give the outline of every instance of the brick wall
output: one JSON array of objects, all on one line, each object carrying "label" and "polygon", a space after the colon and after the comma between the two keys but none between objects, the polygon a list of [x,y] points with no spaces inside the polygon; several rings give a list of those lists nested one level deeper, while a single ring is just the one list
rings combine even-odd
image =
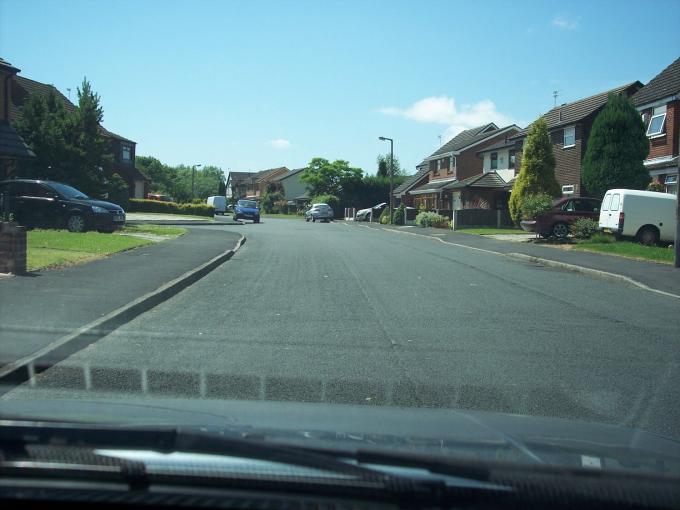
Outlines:
[{"label": "brick wall", "polygon": [[[680,129],[680,100],[667,103],[667,108],[665,126],[665,136],[650,138],[650,149],[648,159],[657,158],[665,156],[677,155],[678,151],[677,142]],[[646,127],[648,126],[652,113],[652,108],[640,111],[646,115]]]}]

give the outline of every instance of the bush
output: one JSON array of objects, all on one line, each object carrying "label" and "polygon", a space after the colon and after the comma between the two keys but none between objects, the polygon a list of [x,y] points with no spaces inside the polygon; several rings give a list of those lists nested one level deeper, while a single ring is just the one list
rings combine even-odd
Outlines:
[{"label": "bush", "polygon": [[404,225],[405,223],[405,207],[403,203],[394,211],[393,216],[393,223],[396,225]]},{"label": "bush", "polygon": [[528,195],[524,197],[521,212],[522,219],[527,220],[532,220],[552,209],[552,204],[553,200],[551,196],[545,193],[537,193],[539,194]]},{"label": "bush", "polygon": [[657,181],[653,180],[648,185],[646,189],[647,191],[660,192],[664,192],[665,190],[664,185]]},{"label": "bush", "polygon": [[594,234],[598,232],[599,227],[598,222],[589,218],[579,218],[574,221],[570,227],[570,231],[575,238],[580,239],[587,239],[591,238]]},{"label": "bush", "polygon": [[611,235],[600,232],[595,232],[590,238],[587,242],[590,243],[606,244],[615,243],[616,239]]},{"label": "bush", "polygon": [[128,210],[129,206],[129,188],[127,183],[117,174],[113,174],[107,181],[104,186],[104,189],[107,194],[107,200],[121,206],[124,210]]},{"label": "bush", "polygon": [[185,214],[212,217],[214,214],[214,207],[203,203],[197,204],[179,204],[172,202],[165,202],[153,200],[139,199],[129,199],[129,205],[128,212],[145,212],[154,213],[177,214]]},{"label": "bush", "polygon": [[420,212],[416,217],[415,221],[417,226],[424,227],[447,228],[449,224],[449,220],[447,217],[431,212]]}]

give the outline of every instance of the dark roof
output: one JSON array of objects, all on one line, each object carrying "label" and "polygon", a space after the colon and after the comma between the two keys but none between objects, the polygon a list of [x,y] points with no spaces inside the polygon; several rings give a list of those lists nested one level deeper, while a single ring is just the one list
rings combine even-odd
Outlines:
[{"label": "dark roof", "polygon": [[677,171],[678,163],[678,156],[676,156],[668,159],[663,159],[659,161],[649,160],[649,162],[645,162],[645,168],[648,170],[662,169],[669,168]]},{"label": "dark roof", "polygon": [[297,169],[291,170],[290,169],[287,173],[277,177],[272,180],[274,181],[279,181],[297,174],[307,169],[306,167],[305,167]]},{"label": "dark roof", "polygon": [[416,174],[408,177],[398,186],[393,190],[393,195],[398,195],[406,191],[411,187],[417,183],[421,178],[428,174],[429,171],[428,162],[424,160],[421,164],[417,166],[418,170]]},{"label": "dark roof", "polygon": [[[20,87],[12,87],[12,97],[10,103],[10,121],[15,122],[23,117],[22,109],[25,102],[31,94],[46,96],[53,91],[58,99],[60,99],[66,111],[70,113],[77,111],[77,107],[53,85],[41,83],[22,76],[14,76],[15,85]],[[136,143],[134,141],[112,132],[100,126],[102,133],[108,137],[132,143]]]},{"label": "dark roof", "polygon": [[428,159],[444,154],[460,150],[475,142],[492,136],[499,129],[495,124],[490,123],[463,131],[447,142],[436,151],[430,155]]},{"label": "dark roof", "polygon": [[476,188],[498,188],[502,189],[508,187],[508,183],[501,178],[496,172],[489,172],[471,177],[445,186],[444,189],[448,190],[459,189],[467,187]]},{"label": "dark roof", "polygon": [[[560,126],[577,123],[595,112],[604,106],[607,102],[609,94],[625,94],[630,96],[642,87],[641,82],[635,81],[589,97],[555,107],[540,117],[547,122],[548,129],[552,129]],[[514,139],[526,136],[529,126],[508,138]]]},{"label": "dark roof", "polygon": [[5,121],[0,121],[0,158],[9,158],[13,159],[18,158],[36,157],[34,153],[25,142],[21,136]]},{"label": "dark roof", "polygon": [[19,72],[20,70],[12,65],[12,64],[6,61],[0,57],[0,68],[11,73],[11,74],[15,74]]},{"label": "dark roof", "polygon": [[506,139],[487,147],[477,152],[477,154],[480,154],[506,148],[514,147],[516,142]]},{"label": "dark roof", "polygon": [[268,169],[257,172],[256,177],[256,179],[258,182],[266,179],[272,174],[276,172],[281,170],[285,170],[287,172],[289,171],[287,167],[283,166],[285,167],[278,167],[270,169]]},{"label": "dark roof", "polygon": [[680,94],[680,57],[679,57],[633,96],[633,101],[636,106],[640,106],[666,97]]},{"label": "dark roof", "polygon": [[446,179],[442,179],[430,181],[418,187],[411,191],[411,193],[419,194],[418,193],[436,192],[443,189],[448,185],[452,184],[455,178],[450,178]]}]

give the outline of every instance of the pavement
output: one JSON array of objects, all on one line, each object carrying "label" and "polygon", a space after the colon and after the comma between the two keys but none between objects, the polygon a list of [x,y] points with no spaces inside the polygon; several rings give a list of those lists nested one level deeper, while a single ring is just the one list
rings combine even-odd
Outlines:
[{"label": "pavement", "polygon": [[[326,224],[272,218],[263,224],[221,228],[246,235],[249,241],[228,261],[188,288],[8,393],[1,399],[70,400],[128,403],[132,398],[152,406],[175,405],[199,399],[218,413],[228,412],[232,401],[297,402],[417,408],[470,409],[581,420],[639,428],[665,435],[680,437],[680,409],[676,392],[680,385],[680,318],[676,299],[617,282],[521,261],[496,253],[337,222]],[[471,237],[468,243],[497,247],[484,238]]]},{"label": "pavement", "polygon": [[[494,236],[485,236],[454,231],[445,229],[410,227],[395,227],[364,223],[347,223],[355,227],[371,228],[438,238],[446,242],[483,250],[488,250],[503,254],[517,253],[604,272],[618,274],[636,281],[650,288],[680,296],[680,271],[668,264],[644,261],[597,253],[563,249],[559,245],[553,246],[523,242],[519,239],[499,239]],[[526,236],[516,235],[521,238]]]},{"label": "pavement", "polygon": [[203,217],[168,214],[154,213],[126,213],[126,223],[131,225],[138,224],[173,225],[200,225],[216,223],[223,224],[237,225],[240,223],[233,221],[232,215],[216,215],[212,218],[208,217]]},{"label": "pavement", "polygon": [[224,231],[220,226],[207,227],[190,229],[186,235],[165,242],[146,246],[80,265],[34,272],[24,276],[14,276],[0,279],[0,369],[9,363],[30,355],[62,337],[155,289],[233,247],[240,237],[240,233]]}]

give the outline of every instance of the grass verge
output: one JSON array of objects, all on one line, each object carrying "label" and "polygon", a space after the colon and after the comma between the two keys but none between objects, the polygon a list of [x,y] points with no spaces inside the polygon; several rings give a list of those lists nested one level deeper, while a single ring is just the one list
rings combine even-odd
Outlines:
[{"label": "grass verge", "polygon": [[153,241],[136,237],[90,232],[77,234],[61,230],[30,230],[27,237],[27,267],[29,271],[51,267],[78,263],[149,244]]},{"label": "grass verge", "polygon": [[454,232],[459,232],[471,234],[484,235],[509,234],[529,234],[532,232],[527,232],[521,229],[507,228],[465,228],[461,229],[458,229]]},{"label": "grass verge", "polygon": [[655,246],[647,246],[629,241],[620,241],[603,243],[599,242],[584,241],[572,246],[572,249],[602,253],[636,259],[666,263],[673,263],[674,259],[674,252],[672,249]]},{"label": "grass verge", "polygon": [[188,230],[186,228],[163,225],[140,224],[138,225],[126,225],[121,232],[126,233],[146,233],[163,236],[177,236],[185,234]]}]

